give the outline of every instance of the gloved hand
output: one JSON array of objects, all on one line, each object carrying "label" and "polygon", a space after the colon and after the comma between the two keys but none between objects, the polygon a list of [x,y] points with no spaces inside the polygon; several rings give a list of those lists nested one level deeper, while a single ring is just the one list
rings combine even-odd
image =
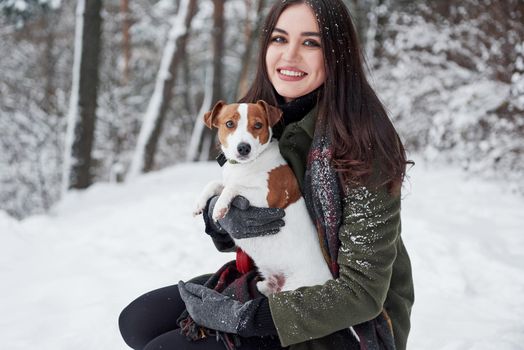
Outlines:
[{"label": "gloved hand", "polygon": [[[284,210],[280,208],[266,208],[252,207],[247,199],[241,196],[238,196],[233,199],[228,212],[224,218],[218,220],[218,224],[211,219],[206,220],[218,233],[227,232],[232,238],[239,239],[264,236],[278,233],[284,224],[283,218],[285,214]],[[212,218],[213,209],[218,197],[216,196],[209,201],[207,208],[207,212],[203,213],[209,218]]]},{"label": "gloved hand", "polygon": [[257,300],[253,300],[243,303],[221,294],[204,286],[188,282],[179,281],[178,286],[180,295],[184,302],[187,310],[189,314],[197,324],[212,329],[228,333],[238,334],[242,336],[249,336],[244,333],[247,327],[252,328],[252,325],[258,304]]}]

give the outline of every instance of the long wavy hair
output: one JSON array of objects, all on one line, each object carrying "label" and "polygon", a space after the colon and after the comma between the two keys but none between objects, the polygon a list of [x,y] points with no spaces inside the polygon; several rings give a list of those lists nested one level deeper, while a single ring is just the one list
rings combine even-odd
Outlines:
[{"label": "long wavy hair", "polygon": [[399,189],[405,175],[407,161],[403,145],[381,102],[367,80],[364,70],[364,59],[355,28],[348,9],[341,0],[277,0],[270,10],[264,24],[260,44],[257,70],[252,86],[239,102],[254,102],[260,99],[277,106],[277,94],[268,77],[266,63],[266,53],[279,16],[288,7],[297,4],[307,4],[313,11],[317,19],[320,33],[326,76],[324,84],[319,88],[318,101],[318,121],[327,123],[334,149],[333,165],[344,183],[351,186],[366,185],[370,179],[378,180],[380,185],[387,184],[390,190]]}]

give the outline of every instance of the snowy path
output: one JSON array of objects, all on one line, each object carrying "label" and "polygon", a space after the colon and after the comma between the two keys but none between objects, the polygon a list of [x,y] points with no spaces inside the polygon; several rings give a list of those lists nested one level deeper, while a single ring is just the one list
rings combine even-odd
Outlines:
[{"label": "snowy path", "polygon": [[[127,349],[119,337],[117,322],[119,311],[132,299],[144,292],[202,273],[214,270],[233,255],[217,253],[209,239],[202,232],[201,219],[191,217],[192,204],[202,185],[218,174],[217,166],[210,164],[182,165],[140,178],[127,185],[96,185],[84,193],[73,193],[48,216],[35,216],[18,223],[0,212],[0,273],[2,284],[0,307],[0,331],[3,350],[33,349],[36,343],[41,350],[78,349]],[[495,184],[469,179],[454,169],[429,170],[419,163],[411,172],[411,184],[406,187],[403,204],[403,235],[413,263],[416,288],[416,300],[409,349],[524,349],[524,214],[524,198],[503,193]]]}]

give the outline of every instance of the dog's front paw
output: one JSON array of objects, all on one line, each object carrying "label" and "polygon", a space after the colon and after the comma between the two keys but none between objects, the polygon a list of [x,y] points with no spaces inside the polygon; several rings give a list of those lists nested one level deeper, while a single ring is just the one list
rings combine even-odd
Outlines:
[{"label": "dog's front paw", "polygon": [[217,221],[225,217],[229,209],[228,207],[220,207],[217,202],[217,205],[215,205],[212,216],[215,221]]},{"label": "dog's front paw", "polygon": [[202,197],[201,199],[196,202],[194,211],[193,212],[193,216],[197,216],[203,213],[203,212],[206,207],[208,198],[206,198]]}]

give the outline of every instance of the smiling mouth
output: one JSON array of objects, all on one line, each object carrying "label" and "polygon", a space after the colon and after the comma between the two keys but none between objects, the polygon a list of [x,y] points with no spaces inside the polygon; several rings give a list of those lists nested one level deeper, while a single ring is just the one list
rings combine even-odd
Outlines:
[{"label": "smiling mouth", "polygon": [[295,78],[302,77],[307,75],[307,73],[299,71],[284,69],[277,69],[277,72],[282,75],[289,77],[293,77]]}]

